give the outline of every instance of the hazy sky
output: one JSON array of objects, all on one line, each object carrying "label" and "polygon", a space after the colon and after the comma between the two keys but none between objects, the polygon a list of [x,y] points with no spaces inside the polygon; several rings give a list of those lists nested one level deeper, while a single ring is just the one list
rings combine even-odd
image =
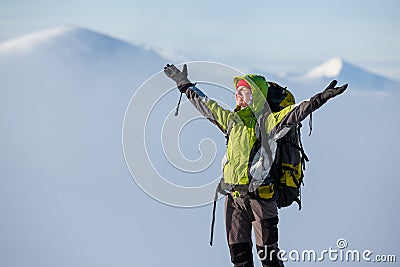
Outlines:
[{"label": "hazy sky", "polygon": [[40,0],[36,1],[0,0],[0,41],[43,29],[71,24],[84,27],[114,36],[133,43],[149,46],[169,55],[181,55],[175,60],[211,60],[234,65],[240,68],[257,68],[273,72],[304,72],[334,56],[338,56],[364,68],[399,80],[400,74],[400,18],[396,15],[400,10],[400,2],[396,0],[346,0],[324,1],[305,0],[277,1],[256,1],[240,2],[223,0],[186,1],[181,0],[163,1],[129,1],[125,0],[101,1],[60,1]]}]

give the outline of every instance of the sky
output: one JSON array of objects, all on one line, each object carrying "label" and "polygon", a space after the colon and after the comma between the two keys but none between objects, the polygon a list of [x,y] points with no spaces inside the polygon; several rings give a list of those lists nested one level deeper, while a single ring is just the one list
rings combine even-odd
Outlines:
[{"label": "sky", "polygon": [[126,41],[155,49],[176,63],[189,60],[199,60],[216,61],[243,69],[256,69],[276,73],[286,72],[303,73],[331,58],[337,56],[373,72],[395,79],[400,80],[400,18],[396,15],[400,9],[400,2],[393,0],[368,0],[362,1],[350,0],[322,1],[301,0],[283,1],[253,1],[249,3],[229,1],[183,1],[179,0],[165,1],[128,1],[124,0],[108,1],[58,1],[42,0],[36,1],[0,0],[0,42],[39,30],[67,25],[84,27],[107,34]]}]

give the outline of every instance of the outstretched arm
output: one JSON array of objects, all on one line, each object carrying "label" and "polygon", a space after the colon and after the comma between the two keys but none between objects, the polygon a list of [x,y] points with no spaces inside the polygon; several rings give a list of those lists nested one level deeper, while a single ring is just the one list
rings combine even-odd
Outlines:
[{"label": "outstretched arm", "polygon": [[220,130],[226,134],[227,129],[229,120],[234,116],[234,113],[221,107],[219,104],[209,98],[187,78],[187,66],[185,63],[181,71],[173,65],[167,64],[164,68],[165,74],[174,81],[175,81],[180,92],[185,94],[190,101],[199,112],[213,123],[218,126]]},{"label": "outstretched arm", "polygon": [[338,95],[343,93],[347,88],[348,84],[338,87],[334,87],[337,85],[337,81],[333,80],[325,90],[315,95],[308,100],[305,100],[297,104],[287,107],[278,113],[272,114],[268,116],[266,126],[267,133],[270,133],[273,129],[278,132],[285,128],[290,127],[299,123],[307,117],[311,113],[319,108],[323,105],[330,99]]}]

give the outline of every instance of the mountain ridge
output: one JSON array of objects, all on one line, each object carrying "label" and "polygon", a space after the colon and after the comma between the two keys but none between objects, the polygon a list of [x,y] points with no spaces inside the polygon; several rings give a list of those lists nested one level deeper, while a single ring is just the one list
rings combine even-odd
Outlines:
[{"label": "mountain ridge", "polygon": [[0,43],[0,55],[8,56],[29,54],[30,52],[41,51],[48,51],[54,49],[73,50],[80,54],[112,54],[119,50],[129,51],[129,53],[139,53],[142,51],[146,53],[156,55],[164,58],[161,54],[147,47],[133,44],[120,39],[116,37],[86,28],[83,27],[69,26],[64,26],[47,29],[35,32],[11,39]]},{"label": "mountain ridge", "polygon": [[[103,60],[104,58],[108,60],[110,56],[124,58],[124,61],[134,60],[137,58],[153,58],[145,61],[150,62],[158,62],[159,66],[153,69],[161,69],[163,65],[169,61],[162,53],[151,49],[147,46],[136,45],[119,39],[107,34],[100,33],[83,27],[73,26],[68,25],[44,30],[25,35],[0,43],[0,56],[8,57],[29,55],[30,52],[34,53],[38,51],[42,51],[42,55],[50,54],[54,57],[63,57],[68,61],[71,57],[75,57],[83,59],[90,64]],[[289,84],[302,84],[306,87],[318,84],[324,84],[330,80],[336,79],[350,83],[351,88],[371,90],[389,90],[400,87],[400,82],[391,79],[384,76],[373,73],[355,65],[340,57],[333,57],[305,73],[298,75],[278,75],[271,73],[267,77],[276,78],[278,82],[282,81]]]}]

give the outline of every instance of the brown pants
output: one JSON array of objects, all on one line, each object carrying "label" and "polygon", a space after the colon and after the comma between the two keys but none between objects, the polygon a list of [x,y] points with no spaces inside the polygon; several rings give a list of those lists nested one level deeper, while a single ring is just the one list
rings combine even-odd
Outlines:
[{"label": "brown pants", "polygon": [[[250,203],[251,209],[254,215],[254,221],[251,220],[243,198],[235,198],[228,194],[225,203],[225,218],[227,238],[231,256],[232,263],[236,266],[253,266],[251,231],[254,230],[258,254],[263,266],[283,266],[282,262],[278,260],[277,255],[279,250],[278,245],[278,214],[276,202],[251,198]],[[267,255],[264,254],[267,249]]]}]

